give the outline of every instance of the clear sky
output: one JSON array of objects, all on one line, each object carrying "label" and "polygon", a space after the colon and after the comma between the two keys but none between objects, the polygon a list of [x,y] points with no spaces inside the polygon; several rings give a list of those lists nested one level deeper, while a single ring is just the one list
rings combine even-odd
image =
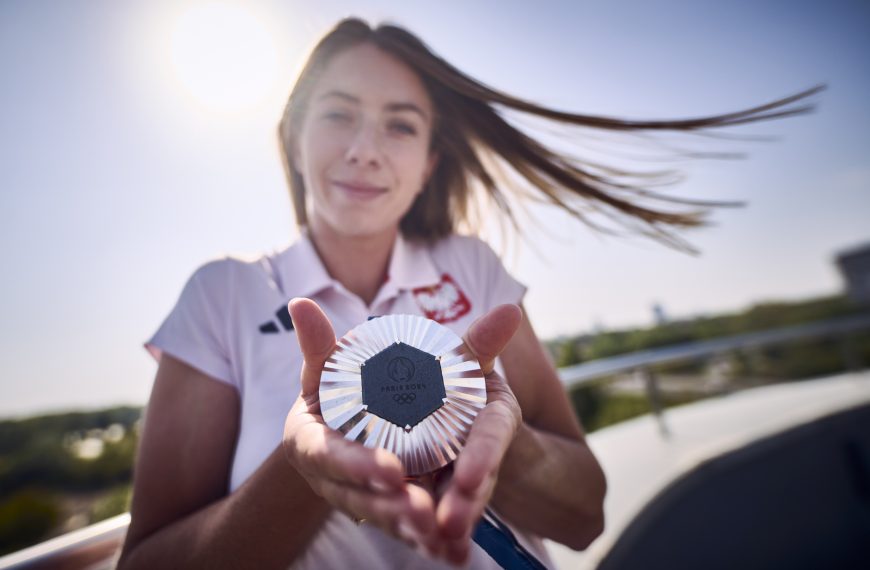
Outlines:
[{"label": "clear sky", "polygon": [[[716,226],[688,235],[703,254],[694,258],[645,241],[603,238],[556,213],[538,213],[548,232],[529,231],[529,240],[505,260],[515,276],[530,287],[525,303],[541,337],[651,323],[653,303],[661,303],[671,318],[738,309],[764,299],[792,299],[835,293],[843,286],[831,259],[837,250],[870,240],[870,73],[870,4],[864,1],[648,2],[481,2],[212,1],[6,0],[0,4],[0,228],[2,239],[0,416],[146,401],[156,367],[141,345],[169,312],[189,274],[205,260],[228,253],[252,254],[285,246],[296,235],[275,139],[275,127],[300,62],[314,40],[343,15],[404,23],[455,65],[494,86],[549,105],[576,111],[632,118],[686,117],[738,110],[826,82],[816,114],[753,126],[740,132],[777,137],[776,142],[725,144],[724,148],[750,153],[744,161],[701,161],[686,166],[688,179],[671,191],[680,196],[749,201],[749,207],[715,213]],[[599,142],[583,139],[577,149],[600,149]]]}]

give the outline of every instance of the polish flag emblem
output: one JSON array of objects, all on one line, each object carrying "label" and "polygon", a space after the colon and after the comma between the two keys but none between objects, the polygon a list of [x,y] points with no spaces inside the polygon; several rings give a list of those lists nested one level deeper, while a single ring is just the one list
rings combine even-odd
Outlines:
[{"label": "polish flag emblem", "polygon": [[425,316],[430,319],[442,324],[451,322],[459,319],[470,311],[471,305],[468,299],[449,274],[445,273],[437,285],[413,289],[412,293],[418,305],[423,311]]}]

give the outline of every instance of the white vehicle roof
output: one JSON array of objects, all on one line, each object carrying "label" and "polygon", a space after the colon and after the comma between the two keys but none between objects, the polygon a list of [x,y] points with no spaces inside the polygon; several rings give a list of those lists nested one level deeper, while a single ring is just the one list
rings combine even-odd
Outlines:
[{"label": "white vehicle roof", "polygon": [[595,568],[606,555],[628,524],[650,501],[671,483],[707,461],[779,433],[849,409],[870,404],[870,372],[864,371],[811,380],[759,387],[670,409],[663,414],[669,435],[665,437],[654,415],[647,415],[606,428],[587,436],[589,444],[601,463],[608,479],[608,492],[605,502],[606,530],[586,552],[576,552],[553,542],[547,542],[548,551],[559,568],[576,569]]}]

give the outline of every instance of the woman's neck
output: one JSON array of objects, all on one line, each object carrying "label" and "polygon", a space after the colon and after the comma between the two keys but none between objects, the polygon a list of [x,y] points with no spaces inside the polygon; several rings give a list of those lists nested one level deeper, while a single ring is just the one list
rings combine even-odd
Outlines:
[{"label": "woman's neck", "polygon": [[308,229],[309,236],[329,275],[351,292],[357,295],[366,305],[370,306],[386,277],[392,249],[398,234],[398,229],[371,236],[353,237],[338,234],[325,224],[311,223]]}]

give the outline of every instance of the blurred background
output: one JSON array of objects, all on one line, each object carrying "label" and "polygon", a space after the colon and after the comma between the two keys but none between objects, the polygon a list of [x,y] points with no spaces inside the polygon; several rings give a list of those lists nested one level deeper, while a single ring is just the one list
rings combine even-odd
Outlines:
[{"label": "blurred background", "polygon": [[[0,3],[0,233],[2,237],[0,423],[0,554],[126,511],[137,422],[157,367],[141,346],[167,315],[191,272],[207,260],[228,254],[249,255],[284,247],[297,236],[275,133],[292,81],[313,42],[344,15],[406,25],[452,64],[493,86],[543,104],[576,112],[642,119],[685,118],[741,110],[826,82],[813,114],[727,131],[756,141],[681,136],[652,145],[589,133],[565,146],[619,166],[679,168],[687,176],[669,191],[677,196],[746,202],[748,206],[715,211],[712,226],[685,235],[701,253],[689,256],[647,240],[599,236],[561,213],[533,207],[525,240],[503,244],[495,230],[486,235],[505,252],[505,264],[529,289],[525,303],[536,329],[561,367],[647,350],[866,314],[868,289],[867,249],[870,242],[870,77],[865,70],[870,48],[870,5],[863,1],[702,3],[679,0],[652,2],[424,2],[272,1],[85,1],[6,0]],[[657,369],[659,403],[665,408],[758,385],[825,376],[870,363],[870,336],[860,327],[845,336],[818,332],[784,342],[662,364]],[[584,382],[571,389],[572,399],[590,432],[651,410],[648,383],[621,369],[604,382]],[[681,149],[745,154],[736,160],[682,160]]]}]

